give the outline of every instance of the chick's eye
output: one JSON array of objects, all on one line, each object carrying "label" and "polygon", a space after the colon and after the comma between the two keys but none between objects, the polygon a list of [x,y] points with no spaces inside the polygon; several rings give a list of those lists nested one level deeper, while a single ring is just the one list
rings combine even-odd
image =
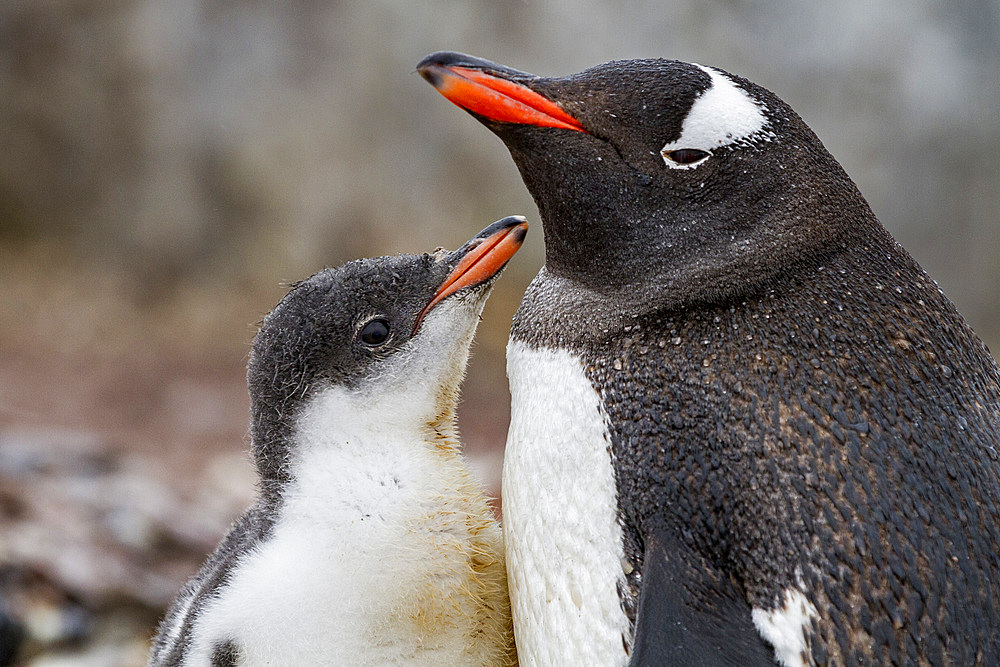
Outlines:
[{"label": "chick's eye", "polygon": [[379,346],[388,340],[390,333],[390,329],[389,322],[384,319],[374,319],[366,324],[362,329],[360,333],[360,339],[365,345],[372,346]]},{"label": "chick's eye", "polygon": [[710,155],[707,151],[696,149],[675,149],[677,150],[666,151],[662,153],[663,157],[670,162],[680,165],[690,166],[703,160]]}]

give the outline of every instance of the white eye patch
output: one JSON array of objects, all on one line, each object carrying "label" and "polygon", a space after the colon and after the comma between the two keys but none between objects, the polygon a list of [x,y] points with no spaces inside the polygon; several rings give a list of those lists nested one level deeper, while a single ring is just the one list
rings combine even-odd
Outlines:
[{"label": "white eye patch", "polygon": [[684,121],[680,138],[663,146],[660,152],[667,166],[673,168],[688,169],[696,167],[707,158],[691,162],[678,161],[669,157],[673,151],[692,150],[710,152],[717,148],[739,142],[761,131],[767,122],[764,111],[758,103],[725,75],[713,68],[698,66],[711,77],[712,84],[696,99]]}]

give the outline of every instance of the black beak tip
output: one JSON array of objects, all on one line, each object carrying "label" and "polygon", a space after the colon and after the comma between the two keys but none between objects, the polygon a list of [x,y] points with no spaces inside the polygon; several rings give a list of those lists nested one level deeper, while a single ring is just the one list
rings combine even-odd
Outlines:
[{"label": "black beak tip", "polygon": [[[527,222],[526,217],[519,215],[511,215],[503,218],[494,222],[476,236],[485,238],[491,236],[501,230],[519,226]],[[513,232],[516,234],[521,232],[523,238],[524,229]]]},{"label": "black beak tip", "polygon": [[430,84],[435,88],[439,87],[443,79],[440,69],[432,64],[425,64],[422,62],[417,68],[417,72]]},{"label": "black beak tip", "polygon": [[433,83],[431,78],[437,68],[456,67],[478,70],[504,78],[513,79],[533,79],[535,76],[491,61],[466,54],[452,51],[439,51],[426,56],[417,64],[416,69],[424,78]]},{"label": "black beak tip", "polygon": [[516,241],[521,242],[525,238],[527,231],[527,220],[524,216],[514,215],[503,218],[492,223],[480,232],[473,238],[452,254],[459,258],[486,240],[501,231],[515,227],[521,226],[521,228],[516,229],[512,232],[512,236]]},{"label": "black beak tip", "polygon": [[527,232],[527,228],[525,225],[514,230],[512,234],[514,240],[519,243],[523,242],[523,241],[526,236]]},{"label": "black beak tip", "polygon": [[435,66],[446,66],[456,64],[461,58],[462,54],[446,51],[437,51],[426,56],[417,64],[416,69],[422,72]]},{"label": "black beak tip", "polygon": [[486,69],[490,67],[496,67],[494,63],[462,53],[450,51],[439,51],[431,54],[422,59],[415,68],[422,73],[426,69],[430,69],[434,67],[462,67],[474,69]]}]

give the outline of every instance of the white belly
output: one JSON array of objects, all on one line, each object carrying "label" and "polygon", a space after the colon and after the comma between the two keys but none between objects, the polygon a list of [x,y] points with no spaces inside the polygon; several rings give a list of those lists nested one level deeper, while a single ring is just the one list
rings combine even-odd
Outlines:
[{"label": "white belly", "polygon": [[456,452],[444,455],[410,433],[369,426],[344,432],[342,414],[357,414],[339,408],[343,391],[321,395],[301,419],[297,457],[290,462],[295,480],[285,492],[281,511],[268,539],[243,558],[217,596],[209,601],[196,619],[186,665],[206,666],[216,643],[231,640],[243,654],[242,666],[357,665],[485,665],[498,650],[487,641],[496,634],[483,617],[480,582],[470,563],[477,551],[499,549],[500,532]]},{"label": "white belly", "polygon": [[239,647],[245,660],[240,665],[472,665],[470,637],[476,610],[464,593],[470,587],[464,534],[449,535],[447,525],[438,536],[423,529],[408,531],[405,521],[359,513],[358,522],[373,523],[372,530],[325,531],[312,522],[285,518],[276,525],[272,536],[255,551],[245,556],[229,582],[199,616],[187,665],[206,665],[216,642],[229,638]]},{"label": "white belly", "polygon": [[279,527],[275,535],[256,552],[246,557],[228,584],[200,615],[195,634],[196,640],[186,663],[190,665],[207,665],[215,640],[229,638],[240,648],[244,658],[242,665],[277,665],[398,664],[401,650],[412,649],[414,643],[404,646],[406,638],[385,633],[379,622],[391,618],[392,602],[403,603],[398,591],[390,591],[376,579],[395,580],[403,589],[408,585],[382,569],[374,558],[366,567],[335,551],[325,553],[323,547],[331,546],[320,537],[318,545],[305,530],[293,535]]},{"label": "white belly", "polygon": [[580,360],[564,350],[533,349],[513,340],[508,346],[508,373],[513,404],[503,471],[503,503],[505,547],[516,640],[522,665],[626,665],[625,643],[631,644],[628,620],[620,604],[617,585],[625,580],[622,531],[617,516],[617,491],[601,399],[586,377]]}]

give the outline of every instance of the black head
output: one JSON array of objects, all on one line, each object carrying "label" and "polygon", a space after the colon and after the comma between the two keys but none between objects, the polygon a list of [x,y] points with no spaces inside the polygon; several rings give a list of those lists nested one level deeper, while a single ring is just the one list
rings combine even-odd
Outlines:
[{"label": "black head", "polygon": [[564,78],[542,78],[457,53],[436,53],[422,60],[417,69],[447,98],[471,112],[505,142],[539,208],[544,225],[547,272],[601,292],[618,291],[645,305],[674,306],[743,296],[846,243],[858,227],[870,227],[875,222],[860,193],[814,134],[783,101],[759,86],[716,69],[665,59],[610,62]]},{"label": "black head", "polygon": [[[523,240],[527,226],[522,217],[509,217],[492,224],[457,251],[356,260],[335,269],[326,269],[295,285],[263,321],[253,343],[248,369],[254,455],[265,486],[281,484],[285,479],[288,451],[304,406],[324,391],[336,390],[353,397],[350,405],[382,411],[384,420],[411,418],[427,424],[452,409],[478,317],[493,282]],[[357,419],[359,415],[334,415],[334,419]]]}]

